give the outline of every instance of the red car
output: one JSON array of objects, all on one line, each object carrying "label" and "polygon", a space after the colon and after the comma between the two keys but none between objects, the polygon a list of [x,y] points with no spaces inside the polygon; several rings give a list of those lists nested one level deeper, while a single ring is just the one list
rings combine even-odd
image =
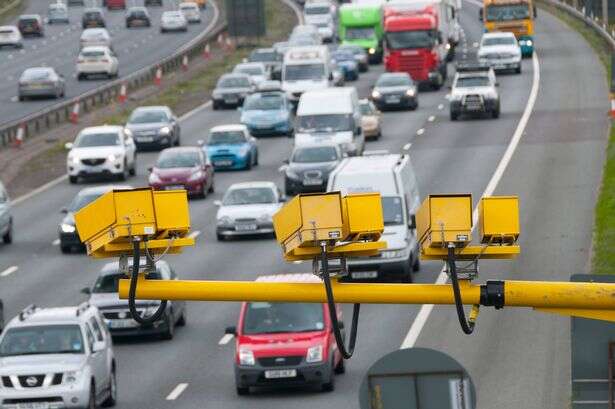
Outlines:
[{"label": "red car", "polygon": [[[345,371],[344,361],[336,346],[334,335],[326,304],[304,303],[286,303],[250,302],[242,304],[238,326],[226,328],[226,333],[236,336],[235,372],[236,390],[239,395],[249,394],[251,387],[264,387],[310,385],[318,386],[324,391],[334,390],[334,375]],[[297,282],[321,282],[313,274],[284,274],[259,277],[256,281]],[[341,320],[341,309],[337,306],[338,320]]]},{"label": "red car", "polygon": [[156,165],[152,168],[150,168],[149,185],[156,190],[167,190],[186,189],[189,195],[204,197],[209,193],[214,192],[214,169],[208,158],[199,147],[176,147],[163,150],[159,155]]},{"label": "red car", "polygon": [[109,10],[114,9],[126,9],[126,0],[106,0],[106,5]]}]

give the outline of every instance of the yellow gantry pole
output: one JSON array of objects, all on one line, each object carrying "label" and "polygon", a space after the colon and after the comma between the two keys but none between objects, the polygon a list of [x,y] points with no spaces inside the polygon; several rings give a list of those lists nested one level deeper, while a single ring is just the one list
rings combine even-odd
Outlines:
[{"label": "yellow gantry pole", "polygon": [[[325,290],[323,284],[315,283],[216,281],[181,281],[149,280],[139,277],[136,294],[137,299],[204,301],[236,301],[303,302],[323,303],[327,301]],[[615,311],[615,284],[596,283],[531,281],[502,281],[496,282],[502,290],[502,306],[527,307],[542,309],[600,310]],[[397,284],[363,283],[339,283],[335,281],[332,284],[336,303],[388,304],[432,304],[451,305],[455,303],[451,284]],[[487,288],[490,284],[474,284],[462,279],[460,285],[463,304],[495,305],[487,300]],[[120,298],[128,298],[129,280],[120,280],[119,290]]]}]

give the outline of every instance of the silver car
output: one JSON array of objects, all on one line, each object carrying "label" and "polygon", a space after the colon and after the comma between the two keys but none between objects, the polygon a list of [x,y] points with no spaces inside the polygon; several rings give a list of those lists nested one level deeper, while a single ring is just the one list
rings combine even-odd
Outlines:
[{"label": "silver car", "polygon": [[162,148],[180,145],[181,129],[178,121],[175,115],[169,107],[165,106],[146,106],[136,108],[132,113],[128,120],[125,128],[131,132],[138,149],[149,148]]},{"label": "silver car", "polygon": [[255,87],[251,80],[249,75],[238,73],[226,74],[220,77],[215,88],[212,93],[213,109],[216,110],[226,106],[232,106],[237,107],[242,106],[244,100],[246,96],[254,91]]},{"label": "silver car", "polygon": [[13,237],[13,221],[11,213],[11,208],[10,199],[4,185],[0,181],[0,236],[5,244],[8,244],[12,243]]},{"label": "silver car", "polygon": [[99,405],[114,406],[117,398],[116,364],[111,337],[97,308],[85,303],[77,307],[39,308],[30,305],[9,322],[0,338],[0,407],[4,409],[37,408],[93,408]]},{"label": "silver car", "polygon": [[64,77],[56,72],[54,68],[50,67],[36,67],[26,69],[22,74],[18,82],[18,97],[19,101],[23,101],[28,98],[35,97],[43,97],[60,98],[65,96],[65,82]]},{"label": "silver car", "polygon": [[59,3],[53,3],[48,6],[48,10],[47,17],[48,24],[55,24],[59,23],[68,24],[70,23],[68,9],[66,5],[58,2]]},{"label": "silver car", "polygon": [[161,17],[161,21],[160,32],[165,33],[171,31],[184,31],[184,32],[188,30],[188,22],[185,17],[182,11],[164,11]]}]

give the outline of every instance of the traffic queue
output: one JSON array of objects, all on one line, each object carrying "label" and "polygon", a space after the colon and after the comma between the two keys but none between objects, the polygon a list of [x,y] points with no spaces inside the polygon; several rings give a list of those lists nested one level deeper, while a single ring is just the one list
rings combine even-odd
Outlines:
[{"label": "traffic queue", "polygon": [[[70,184],[111,179],[123,182],[135,175],[140,151],[160,151],[148,175],[148,185],[157,190],[185,190],[190,198],[204,199],[216,191],[216,181],[236,172],[245,172],[244,181],[230,185],[216,205],[215,237],[222,242],[243,237],[270,237],[274,234],[272,218],[286,200],[300,193],[333,191],[354,192],[381,192],[384,228],[388,248],[377,256],[350,259],[348,280],[411,281],[420,268],[415,215],[419,205],[418,183],[408,152],[391,153],[369,150],[370,141],[386,138],[387,111],[420,110],[420,95],[451,83],[449,97],[450,120],[480,116],[500,117],[497,70],[521,73],[523,64],[519,42],[513,33],[485,33],[473,61],[459,61],[452,81],[448,75],[463,33],[458,19],[460,4],[449,0],[370,2],[338,5],[331,0],[314,0],[304,4],[304,23],[296,26],[287,41],[254,50],[247,59],[219,78],[211,94],[212,110],[240,110],[238,122],[214,126],[193,147],[182,144],[182,125],[171,108],[164,106],[142,106],[135,109],[125,123],[83,128],[67,146],[66,170]],[[54,308],[29,307],[7,323],[0,337],[0,360],[10,357],[12,365],[0,366],[0,408],[32,408],[113,406],[117,401],[116,363],[110,337],[131,336],[174,338],[176,328],[188,324],[188,307],[183,303],[175,303],[153,324],[141,327],[129,314],[127,301],[118,299],[119,265],[114,262],[103,267],[92,285],[82,290],[89,300],[78,307]],[[234,373],[237,395],[247,395],[256,387],[315,385],[325,392],[334,390],[335,376],[347,370],[336,346],[325,305],[253,302],[242,304],[237,324],[227,328],[225,333],[235,338],[235,362],[228,366]],[[75,213],[109,191],[132,188],[122,183],[83,187],[63,211],[58,228],[59,247],[62,253],[85,250],[75,226]],[[263,163],[260,137],[286,138],[292,154],[281,163],[279,180],[254,180],[248,173]],[[78,75],[84,78],[94,72],[84,67],[97,56],[109,61],[114,60],[111,38],[102,28],[84,30]],[[160,31],[181,30],[190,22],[198,23],[198,6],[181,4],[178,12],[165,12]],[[0,184],[0,235],[8,245],[14,238],[8,196]],[[352,83],[382,63],[384,71],[363,96]],[[151,279],[174,280],[183,274],[161,259]],[[314,281],[312,274],[260,276],[261,281]],[[145,316],[156,311],[160,302],[143,302],[136,307]],[[51,68],[32,68],[27,76],[52,76],[56,75]],[[135,15],[147,16],[147,10],[129,10],[126,25],[133,25]],[[76,361],[49,360],[60,353],[80,356]],[[18,39],[18,32],[0,26],[0,39],[4,29],[7,37]],[[62,17],[62,7],[53,5],[49,14]],[[111,76],[118,76],[117,65],[104,69]],[[96,355],[104,355],[104,362],[96,362]],[[53,92],[64,95],[63,85]]]}]

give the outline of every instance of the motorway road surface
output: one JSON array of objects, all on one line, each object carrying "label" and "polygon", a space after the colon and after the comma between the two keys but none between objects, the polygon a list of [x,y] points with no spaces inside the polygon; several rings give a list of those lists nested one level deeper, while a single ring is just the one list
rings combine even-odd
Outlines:
[{"label": "motorway road surface", "polygon": [[[520,195],[523,254],[514,262],[483,262],[481,278],[568,279],[568,275],[586,270],[595,196],[603,161],[607,126],[604,72],[595,54],[580,37],[546,12],[539,13],[536,39],[541,76],[537,103],[518,147],[495,193]],[[261,392],[241,399],[235,395],[233,372],[233,341],[219,346],[225,326],[236,324],[239,306],[235,303],[190,303],[187,328],[179,328],[173,342],[139,340],[116,342],[119,371],[119,408],[314,408],[356,408],[360,382],[367,368],[382,355],[401,346],[421,307],[417,306],[365,306],[362,310],[356,354],[347,365],[347,373],[337,377],[336,391],[327,393],[303,389]],[[478,388],[478,409],[561,409],[567,406],[569,386],[569,319],[522,311],[481,311],[475,336],[462,336],[453,308],[435,308],[426,322],[416,344],[445,350],[467,367]],[[408,143],[422,193],[472,192],[476,202],[490,180],[517,127],[528,100],[535,73],[530,60],[525,60],[522,75],[501,75],[502,114],[500,118],[449,122],[445,90],[421,93],[419,111],[386,113],[382,140],[369,144],[368,149],[386,149],[395,152]],[[0,294],[9,317],[33,301],[42,306],[71,305],[83,300],[78,290],[92,283],[104,261],[89,260],[84,254],[62,255],[55,242],[60,208],[68,203],[80,187],[63,183],[15,206],[15,244],[0,248]],[[292,148],[287,138],[261,138],[260,142],[260,165],[250,171],[216,173],[216,194],[191,202],[192,229],[200,232],[197,246],[178,256],[168,257],[182,278],[252,280],[262,273],[308,272],[310,265],[285,264],[273,239],[216,242],[214,203],[231,183],[248,180],[272,180],[283,185],[278,169]],[[213,111],[208,106],[182,120],[182,140],[186,145],[202,138],[209,127],[239,120],[236,111]],[[462,18],[466,41],[458,49],[471,54],[481,34],[475,4],[465,2]],[[154,162],[157,153],[140,154],[138,175],[127,183],[137,186],[146,183],[146,169]],[[434,283],[442,265],[425,261],[416,282]],[[365,97],[382,67],[373,68],[355,85]],[[345,309],[348,321],[352,311]],[[2,270],[12,272],[2,277]]]},{"label": "motorway road surface", "polygon": [[[0,50],[0,124],[21,118],[64,100],[69,99],[102,85],[111,80],[100,78],[83,81],[76,81],[76,62],[79,49],[79,39],[82,33],[81,18],[84,7],[70,6],[69,11],[70,25],[62,24],[45,25],[45,38],[27,37],[23,40],[24,48],[20,50],[4,47]],[[188,32],[160,34],[160,18],[163,11],[173,9],[178,0],[164,0],[164,7],[148,7],[152,21],[152,27],[132,28],[128,30],[125,26],[125,11],[119,10],[105,11],[106,23],[112,38],[114,49],[118,55],[120,76],[124,76],[161,60],[203,32],[212,20],[214,15],[213,6],[202,11],[202,22],[198,24],[190,24]],[[66,80],[66,95],[64,99],[40,99],[21,102],[17,101],[17,83],[20,76],[26,68],[45,65],[52,66],[60,73],[64,75]],[[36,0],[29,2],[22,14],[39,14],[45,18],[49,1]],[[127,0],[128,4],[142,5],[144,0]]]}]

